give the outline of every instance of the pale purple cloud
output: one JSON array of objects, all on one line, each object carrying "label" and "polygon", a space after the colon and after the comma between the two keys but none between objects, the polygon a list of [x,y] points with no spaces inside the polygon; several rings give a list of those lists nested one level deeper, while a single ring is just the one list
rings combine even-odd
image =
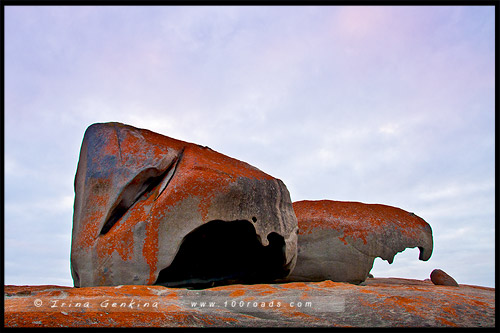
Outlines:
[{"label": "pale purple cloud", "polygon": [[252,164],[285,181],[293,200],[326,198],[388,204],[412,211],[427,220],[434,229],[435,251],[429,262],[419,262],[413,249],[397,255],[392,265],[376,260],[373,275],[426,278],[433,268],[442,268],[456,278],[458,282],[494,286],[494,7],[481,6],[293,7],[9,7],[5,7],[5,238],[6,284],[71,284],[69,265],[73,186],[80,145],[86,127],[95,122],[119,121],[204,145]]}]

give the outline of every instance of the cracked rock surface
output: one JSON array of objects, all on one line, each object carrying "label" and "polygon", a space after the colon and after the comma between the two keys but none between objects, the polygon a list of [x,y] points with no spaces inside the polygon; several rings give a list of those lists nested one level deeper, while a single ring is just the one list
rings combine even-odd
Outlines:
[{"label": "cracked rock surface", "polygon": [[366,279],[372,267],[375,258],[380,257],[392,264],[394,256],[407,248],[419,247],[420,251],[419,259],[425,261],[429,259],[432,253],[433,246],[432,231],[430,225],[414,214],[395,207],[378,204],[367,204],[356,202],[349,202],[326,200],[318,201],[299,201],[293,203],[299,227],[297,264],[287,280],[292,281],[321,281],[326,279],[356,283],[360,283]]},{"label": "cracked rock surface", "polygon": [[[71,270],[75,287],[148,284],[160,284],[175,286],[194,284],[205,286],[220,283],[243,281],[267,281],[287,276],[296,263],[297,223],[289,193],[283,182],[250,165],[219,153],[209,148],[178,140],[149,131],[118,123],[100,123],[91,125],[86,131],[83,140],[75,180],[75,195],[71,255]],[[179,252],[182,258],[175,262],[176,272],[168,269]],[[211,244],[226,244],[225,248]]]}]

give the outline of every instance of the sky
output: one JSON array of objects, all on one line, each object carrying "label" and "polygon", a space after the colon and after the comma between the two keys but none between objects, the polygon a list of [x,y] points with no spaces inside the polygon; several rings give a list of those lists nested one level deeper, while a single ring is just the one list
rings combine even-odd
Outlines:
[{"label": "sky", "polygon": [[285,182],[293,201],[326,199],[391,205],[417,214],[432,226],[435,249],[429,261],[419,261],[416,247],[397,254],[392,265],[377,257],[371,272],[374,276],[426,279],[435,267],[444,270],[459,283],[495,287],[495,153],[494,6],[400,6],[262,7],[257,6],[207,7],[5,6],[4,223],[4,250],[5,284],[24,285],[50,284],[71,286],[70,255],[75,174],[84,130],[93,123],[116,121],[157,132],[170,137],[207,146],[223,154],[242,160]]}]

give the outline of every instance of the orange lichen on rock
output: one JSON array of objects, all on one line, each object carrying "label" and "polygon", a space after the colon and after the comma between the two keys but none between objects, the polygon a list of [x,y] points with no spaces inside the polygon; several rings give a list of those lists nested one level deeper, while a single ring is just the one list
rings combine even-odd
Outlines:
[{"label": "orange lichen on rock", "polygon": [[347,202],[327,200],[317,201],[299,201],[293,203],[299,226],[297,265],[288,279],[292,281],[318,281],[326,279],[356,283],[360,283],[366,279],[376,257],[380,257],[391,264],[395,254],[409,247],[418,247],[420,251],[419,260],[428,260],[432,253],[433,244],[431,227],[422,219],[414,214],[395,207],[378,204],[366,204],[358,202]]},{"label": "orange lichen on rock", "polygon": [[[495,289],[463,285],[458,288],[439,286],[415,280],[390,278],[392,279],[372,279],[365,285],[356,285],[327,281],[298,284],[250,285],[231,285],[199,290],[153,286],[130,285],[111,287],[94,287],[76,288],[52,286],[5,286],[5,305],[4,326],[9,327],[262,327],[454,327],[495,327]],[[332,302],[337,302],[339,306],[332,308]],[[261,291],[274,291],[263,295]]]},{"label": "orange lichen on rock", "polygon": [[245,290],[239,289],[240,290],[236,290],[230,293],[232,294],[228,295],[231,297],[237,297],[245,295]]},{"label": "orange lichen on rock", "polygon": [[387,228],[393,229],[405,236],[409,238],[418,237],[421,230],[428,230],[429,226],[424,220],[414,214],[395,207],[379,204],[368,204],[357,202],[351,202],[327,200],[311,201],[305,201],[293,202],[294,210],[299,220],[299,234],[310,234],[319,229],[331,229],[339,231],[345,236],[341,238],[350,237],[353,239],[361,239],[365,245],[369,237],[374,234],[385,234]]},{"label": "orange lichen on rock", "polygon": [[149,131],[118,123],[92,124],[85,132],[75,179],[75,198],[71,258],[71,268],[75,286],[85,286],[131,284],[156,284],[161,271],[172,263],[185,237],[199,227],[214,221],[248,221],[255,231],[255,237],[264,247],[270,243],[268,236],[274,232],[285,240],[284,263],[278,277],[286,275],[295,264],[297,223],[288,191],[283,182],[246,163],[224,155],[209,148],[178,140]]},{"label": "orange lichen on rock", "polygon": [[[320,288],[333,288],[337,287],[348,288],[349,286],[344,283],[331,281],[332,280],[325,280],[325,281],[314,283],[310,285]],[[353,288],[356,286],[352,286]]]}]

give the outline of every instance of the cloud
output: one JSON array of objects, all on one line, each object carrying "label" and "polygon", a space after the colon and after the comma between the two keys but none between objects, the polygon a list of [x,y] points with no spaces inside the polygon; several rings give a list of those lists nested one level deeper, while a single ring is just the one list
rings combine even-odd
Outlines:
[{"label": "cloud", "polygon": [[[311,7],[112,7],[6,7],[5,40],[5,168],[6,237],[12,250],[6,249],[6,277],[21,276],[16,257],[37,266],[18,242],[17,228],[26,228],[25,238],[37,240],[39,247],[58,243],[52,266],[59,265],[67,258],[71,228],[71,199],[79,151],[85,129],[94,122],[118,121],[144,128],[175,138],[204,145],[247,162],[284,181],[293,200],[314,199],[350,200],[392,205],[409,210],[429,221],[435,231],[436,249],[431,261],[446,268],[460,265],[462,257],[481,256],[472,269],[461,268],[458,279],[493,285],[494,271],[488,267],[494,257],[492,234],[494,223],[494,11],[489,7],[395,7]],[[432,263],[419,264],[416,254],[397,260],[390,266],[377,269],[401,273],[407,266],[409,275],[427,276]],[[31,281],[47,281],[48,271],[39,265]],[[55,241],[49,234],[60,235],[64,229],[67,241]],[[457,244],[464,244],[464,250],[456,252]],[[473,239],[483,242],[475,245]]]},{"label": "cloud", "polygon": [[356,7],[347,6],[345,7],[341,7],[335,14],[336,20],[333,20],[332,32],[341,36],[347,40],[364,41],[375,38],[378,38],[380,33],[386,29],[389,24],[393,21],[394,16],[391,16],[391,10],[381,7],[370,6]]},{"label": "cloud", "polygon": [[456,182],[450,182],[452,183],[437,186],[421,188],[420,198],[427,201],[449,200],[451,199],[463,197],[476,197],[479,195],[486,193],[493,193],[496,184],[490,182],[476,183],[470,183],[460,184]]}]

